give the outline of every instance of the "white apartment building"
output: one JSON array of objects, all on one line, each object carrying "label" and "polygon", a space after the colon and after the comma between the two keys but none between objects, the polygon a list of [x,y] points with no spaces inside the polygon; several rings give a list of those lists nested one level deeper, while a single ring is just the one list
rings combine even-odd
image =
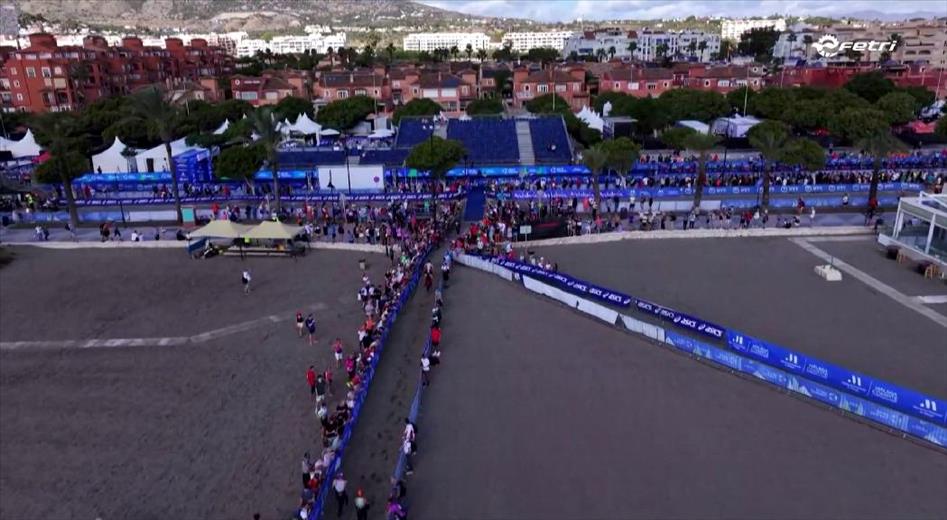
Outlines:
[{"label": "white apartment building", "polygon": [[550,31],[548,32],[514,32],[506,33],[501,40],[504,45],[508,44],[512,45],[512,50],[516,51],[525,52],[535,48],[552,48],[561,51],[564,47],[565,41],[577,34],[572,31]]},{"label": "white apartment building", "polygon": [[405,51],[432,51],[440,48],[449,49],[454,46],[463,51],[469,43],[474,51],[481,49],[486,50],[490,48],[490,39],[485,33],[412,33],[403,38],[403,47]]},{"label": "white apartment building", "polygon": [[241,39],[236,46],[236,56],[241,57],[254,56],[257,52],[269,50],[275,54],[296,54],[313,50],[318,53],[323,54],[327,53],[327,49],[331,47],[335,49],[346,45],[346,33],[337,33],[329,35],[311,34],[303,36],[275,36],[268,42],[261,39]]},{"label": "white apartment building", "polygon": [[637,33],[637,47],[635,51],[635,57],[644,61],[656,61],[660,58],[667,57],[674,59],[695,59],[701,62],[708,62],[715,53],[719,52],[721,39],[719,35],[697,30],[673,31],[653,31],[646,29]]},{"label": "white apartment building", "polygon": [[595,31],[586,31],[582,33],[575,33],[569,38],[565,40],[562,51],[563,56],[567,56],[574,52],[580,56],[598,56],[600,51],[611,57],[610,51],[614,48],[614,57],[620,58],[631,57],[631,52],[628,45],[636,40],[635,32],[629,32],[619,29],[603,29]]},{"label": "white apartment building", "polygon": [[819,55],[813,43],[827,35],[831,35],[841,42],[878,41],[886,42],[894,40],[896,34],[900,41],[893,51],[862,51],[859,60],[863,62],[876,62],[886,58],[906,64],[917,63],[926,63],[933,67],[947,67],[947,24],[934,20],[920,20],[886,24],[850,25],[840,25],[819,28],[796,24],[780,35],[774,47],[774,58],[785,60],[816,60],[831,63],[843,63],[852,61],[842,53],[828,59]]},{"label": "white apartment building", "polygon": [[786,31],[786,19],[778,18],[776,19],[745,19],[723,20],[721,28],[721,38],[738,42],[743,34],[753,29],[762,28],[773,28],[779,31]]}]

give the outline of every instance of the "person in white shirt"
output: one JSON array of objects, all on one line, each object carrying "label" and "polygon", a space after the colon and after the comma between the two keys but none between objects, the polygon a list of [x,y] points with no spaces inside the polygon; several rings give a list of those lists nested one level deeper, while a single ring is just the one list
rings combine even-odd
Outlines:
[{"label": "person in white shirt", "polygon": [[423,386],[429,386],[429,381],[430,361],[427,355],[423,355],[421,359],[422,383]]},{"label": "person in white shirt", "polygon": [[244,293],[249,295],[250,289],[251,275],[249,270],[245,270],[242,274],[242,281],[244,288]]},{"label": "person in white shirt", "polygon": [[340,470],[337,474],[332,483],[333,490],[336,498],[338,508],[337,512],[337,516],[341,518],[343,514],[344,508],[348,501],[348,496],[346,492],[346,487],[347,483],[342,472]]}]

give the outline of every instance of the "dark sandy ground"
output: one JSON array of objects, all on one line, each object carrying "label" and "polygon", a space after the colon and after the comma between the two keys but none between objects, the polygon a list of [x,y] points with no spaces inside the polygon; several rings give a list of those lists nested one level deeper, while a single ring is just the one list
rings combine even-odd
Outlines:
[{"label": "dark sandy ground", "polygon": [[557,520],[650,518],[831,519],[845,518],[928,519],[947,518],[947,456],[750,381],[713,368],[583,316],[490,275],[459,267],[449,295],[449,315],[444,329],[443,362],[435,371],[421,411],[416,472],[407,482],[412,519],[532,519]]},{"label": "dark sandy ground", "polygon": [[[308,364],[324,367],[330,362],[329,342],[338,335],[353,349],[356,329],[363,317],[354,297],[362,274],[357,269],[358,253],[320,251],[298,262],[277,258],[242,261],[238,259],[190,260],[182,252],[161,250],[57,251],[21,248],[14,262],[0,271],[0,337],[5,340],[120,338],[188,335],[275,314],[288,319],[193,346],[0,351],[0,518],[13,520],[31,518],[167,518],[248,519],[257,511],[266,519],[288,517],[298,497],[300,457],[317,446],[318,428],[305,379]],[[291,318],[297,308],[315,303],[325,306],[316,314],[321,342],[315,347],[298,338]],[[242,294],[238,277],[245,264],[253,267],[254,289],[249,297]],[[380,256],[369,256],[371,274],[378,278],[387,261]]]},{"label": "dark sandy ground", "polygon": [[[947,398],[947,330],[848,275],[839,283],[827,283],[812,272],[815,265],[823,262],[786,238],[762,239],[703,239],[635,240],[589,245],[576,245],[533,248],[537,253],[558,262],[561,271],[597,284],[641,297],[822,359],[917,390]],[[945,293],[943,284],[932,283],[924,294],[908,273],[887,271],[893,266],[879,265],[878,252],[870,242],[843,243],[819,242],[814,245],[829,251],[845,251],[844,259],[865,258],[855,266],[868,266],[872,275],[910,295]]]}]

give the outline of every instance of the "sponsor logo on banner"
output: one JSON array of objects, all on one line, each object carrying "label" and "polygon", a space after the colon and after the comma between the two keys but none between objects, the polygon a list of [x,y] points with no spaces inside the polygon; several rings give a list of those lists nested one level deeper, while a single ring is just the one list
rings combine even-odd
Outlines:
[{"label": "sponsor logo on banner", "polygon": [[865,378],[856,374],[850,374],[848,378],[842,380],[841,385],[845,388],[859,395],[864,395],[868,393],[868,386]]}]

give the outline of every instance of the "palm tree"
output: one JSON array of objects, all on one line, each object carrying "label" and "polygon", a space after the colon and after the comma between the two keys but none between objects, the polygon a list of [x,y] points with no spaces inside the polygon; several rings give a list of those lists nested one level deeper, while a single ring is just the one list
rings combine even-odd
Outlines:
[{"label": "palm tree", "polygon": [[61,112],[59,113],[46,113],[34,119],[30,126],[36,131],[36,137],[49,153],[49,159],[37,166],[35,173],[38,181],[48,184],[62,184],[68,210],[71,229],[76,231],[79,221],[72,181],[89,170],[88,160],[78,151],[82,146],[81,138],[76,137],[79,133],[78,119],[71,113]]},{"label": "palm tree", "polygon": [[697,49],[697,42],[695,41],[691,41],[688,45],[688,50],[690,54],[691,57],[694,57]]},{"label": "palm tree", "polygon": [[465,52],[467,56],[468,61],[470,60],[473,53],[473,49],[472,44],[468,43],[465,48]]},{"label": "palm tree", "polygon": [[687,149],[698,153],[698,172],[695,185],[693,209],[699,209],[702,199],[704,188],[707,182],[706,171],[706,165],[708,153],[720,142],[721,138],[713,134],[704,134],[695,132],[684,139],[684,144]]},{"label": "palm tree", "polygon": [[706,41],[705,40],[701,40],[698,45],[698,49],[700,52],[700,60],[703,61],[704,57],[704,53],[708,45]]},{"label": "palm tree", "polygon": [[275,212],[279,214],[281,208],[280,199],[280,189],[278,173],[279,165],[279,146],[283,137],[281,133],[277,128],[278,122],[271,107],[262,107],[247,115],[252,132],[257,135],[256,144],[262,146],[272,175],[275,208]]},{"label": "palm tree", "polygon": [[629,43],[627,48],[632,55],[632,59],[634,56],[638,47],[637,41],[633,41]]},{"label": "palm tree", "polygon": [[177,223],[182,225],[183,221],[181,208],[178,173],[173,157],[171,145],[181,121],[181,113],[180,108],[171,102],[171,93],[160,89],[156,85],[145,88],[131,96],[129,107],[132,118],[144,124],[150,137],[161,141],[164,147],[172,184],[172,194],[174,198]]},{"label": "palm tree", "polygon": [[666,43],[662,43],[657,45],[655,49],[657,58],[662,59],[666,57],[670,47]]},{"label": "palm tree", "polygon": [[476,51],[477,56],[479,61],[483,62],[487,56],[487,52],[486,50],[481,48]]},{"label": "palm tree", "polygon": [[604,48],[598,48],[595,54],[598,61],[604,61],[604,58],[607,54]]},{"label": "palm tree", "polygon": [[396,51],[396,48],[393,43],[389,43],[386,47],[385,50],[388,56],[388,59],[389,63],[393,62],[393,58]]},{"label": "palm tree", "polygon": [[451,56],[453,60],[457,60],[456,59],[460,52],[458,46],[454,45],[450,47],[449,51]]},{"label": "palm tree", "polygon": [[868,201],[869,201],[869,212],[873,210],[877,200],[878,185],[880,181],[880,172],[882,165],[884,159],[892,153],[903,150],[905,146],[891,134],[890,130],[886,129],[883,131],[877,131],[857,140],[854,144],[866,153],[873,159]]},{"label": "palm tree", "polygon": [[330,67],[334,67],[335,49],[331,46],[327,48],[327,54],[330,60]]},{"label": "palm tree", "polygon": [[768,120],[754,126],[748,133],[749,144],[760,152],[763,160],[763,190],[761,200],[761,206],[764,211],[768,210],[772,168],[780,158],[784,147],[789,137],[789,127],[780,121]]},{"label": "palm tree", "polygon": [[608,155],[600,146],[596,145],[591,148],[587,149],[582,152],[582,162],[590,171],[593,187],[595,203],[596,208],[600,207],[601,197],[601,190],[599,177],[607,165]]},{"label": "palm tree", "polygon": [[617,52],[615,47],[614,46],[610,46],[607,51],[609,56],[609,58],[610,60],[614,58],[614,56],[616,53]]}]

